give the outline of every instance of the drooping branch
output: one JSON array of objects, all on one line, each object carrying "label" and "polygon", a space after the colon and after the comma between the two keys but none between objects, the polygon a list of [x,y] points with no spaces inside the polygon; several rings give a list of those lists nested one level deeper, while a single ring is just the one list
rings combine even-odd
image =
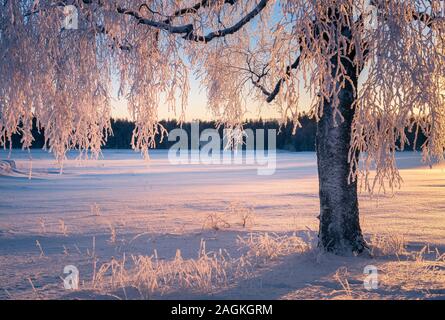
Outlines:
[{"label": "drooping branch", "polygon": [[[249,78],[254,86],[261,90],[261,91],[264,95],[268,96],[270,95],[270,91],[269,91],[261,84],[261,80],[266,76],[268,75],[269,71],[268,69],[269,65],[268,63],[263,66],[261,73],[258,73],[252,68],[251,63],[252,57],[248,56],[246,60],[247,68],[248,69],[244,69],[251,74]],[[256,79],[253,79],[255,75]]]},{"label": "drooping branch", "polygon": [[[174,18],[180,17],[189,14],[194,14],[196,13],[202,8],[208,7],[210,5],[211,1],[207,0],[201,0],[201,1],[190,7],[184,8],[182,8],[176,11],[163,22],[167,23],[171,23]],[[233,5],[239,0],[225,0],[224,3],[227,4]]]},{"label": "drooping branch", "polygon": [[[248,65],[249,71],[253,74],[250,78],[253,85],[259,89],[260,89],[262,93],[266,96],[266,102],[271,103],[276,97],[279,93],[283,84],[290,75],[292,70],[297,69],[299,65],[301,55],[296,58],[296,60],[292,64],[286,67],[285,76],[279,79],[275,85],[272,91],[267,90],[260,82],[263,77],[268,73],[263,71],[261,74],[254,73],[248,61]],[[258,78],[256,80],[252,77],[255,76]]]},{"label": "drooping branch", "polygon": [[183,38],[199,42],[209,42],[215,38],[224,37],[228,35],[233,34],[241,29],[245,25],[258,15],[262,10],[266,7],[269,0],[261,0],[256,7],[245,16],[241,19],[235,24],[233,26],[215,31],[209,33],[205,36],[201,36],[197,35],[192,32],[188,34]]},{"label": "drooping branch", "polygon": [[253,9],[236,23],[230,27],[210,32],[205,35],[198,35],[195,30],[193,24],[175,25],[170,24],[170,20],[164,21],[157,21],[143,17],[136,11],[127,9],[120,7],[117,8],[117,12],[129,15],[135,18],[141,24],[143,24],[166,31],[173,34],[182,34],[184,39],[197,42],[202,42],[206,43],[211,41],[216,38],[224,37],[235,33],[248,23],[260,13],[266,7],[269,0],[261,0],[254,9]]},{"label": "drooping branch", "polygon": [[[423,12],[412,10],[414,11],[408,12],[411,16],[414,22],[415,21],[419,21],[423,23],[426,27],[431,28],[432,28],[434,24],[441,21],[444,23],[444,17],[438,16],[434,16],[430,14],[425,11],[421,11]],[[370,4],[382,12],[384,12],[384,5],[378,0],[371,0]],[[428,1],[430,6],[431,6],[431,1]],[[442,3],[445,0],[441,0]]]},{"label": "drooping branch", "polygon": [[297,69],[299,65],[301,55],[296,58],[296,60],[291,65],[286,68],[286,72],[285,77],[282,77],[276,84],[273,90],[268,96],[266,100],[269,103],[273,101],[276,97],[280,91],[281,88],[283,84],[290,75],[292,70]]},{"label": "drooping branch", "polygon": [[415,21],[419,21],[425,24],[428,28],[432,28],[434,23],[438,22],[439,20],[443,20],[443,17],[433,17],[429,14],[425,12],[413,12],[412,15],[413,20]]}]

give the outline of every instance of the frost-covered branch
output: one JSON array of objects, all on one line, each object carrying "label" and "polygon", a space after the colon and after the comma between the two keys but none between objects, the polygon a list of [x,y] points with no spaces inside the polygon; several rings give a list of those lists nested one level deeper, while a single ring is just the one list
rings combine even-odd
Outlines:
[{"label": "frost-covered branch", "polygon": [[[198,2],[192,6],[186,8],[182,8],[177,10],[170,16],[163,22],[167,23],[171,23],[172,22],[174,18],[180,17],[189,14],[196,14],[201,8],[205,8],[210,6],[212,2],[212,0],[200,0],[202,1]],[[224,0],[224,3],[232,5],[236,3],[239,0]]]},{"label": "frost-covered branch", "polygon": [[[254,18],[266,7],[269,0],[261,0],[254,9],[253,9],[238,21],[230,27],[225,28],[210,32],[205,35],[200,35],[196,33],[193,24],[175,25],[171,24],[171,18],[164,21],[157,21],[143,17],[136,11],[120,7],[116,8],[119,13],[129,15],[133,17],[141,24],[143,24],[163,30],[173,34],[182,34],[184,39],[193,41],[206,43],[211,41],[216,38],[224,37],[235,33]],[[190,9],[190,8],[180,10],[174,13],[174,17],[180,16],[189,13],[196,12],[198,9],[207,5],[207,1],[203,1]],[[225,1],[225,3],[233,4],[235,1]]]},{"label": "frost-covered branch", "polygon": [[[259,75],[249,68],[249,71],[253,74],[250,78],[253,85],[258,88],[262,91],[266,97],[266,102],[271,103],[276,97],[280,91],[280,89],[282,85],[291,74],[291,71],[298,68],[300,60],[300,57],[297,57],[295,61],[290,65],[286,68],[286,78],[284,77],[279,79],[275,85],[273,90],[271,91],[267,90],[264,86],[260,84],[261,79],[268,74],[263,72],[263,73]],[[256,79],[252,78],[254,74],[258,78]]]}]

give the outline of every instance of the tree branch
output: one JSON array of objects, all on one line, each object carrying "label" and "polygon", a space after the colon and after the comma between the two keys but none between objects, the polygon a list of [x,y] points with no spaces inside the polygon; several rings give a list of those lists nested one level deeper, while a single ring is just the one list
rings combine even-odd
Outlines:
[{"label": "tree branch", "polygon": [[272,91],[267,90],[263,85],[261,85],[260,81],[267,73],[263,73],[259,75],[253,71],[250,66],[248,61],[249,72],[250,72],[258,78],[254,81],[253,76],[250,77],[252,84],[256,87],[261,90],[261,91],[266,97],[266,102],[271,103],[276,97],[280,91],[283,84],[287,79],[290,75],[292,70],[299,68],[301,53],[292,64],[286,67],[286,71],[285,76],[279,79],[274,87]]},{"label": "tree branch", "polygon": [[275,99],[278,94],[280,90],[282,85],[290,75],[292,70],[298,68],[300,61],[301,53],[292,64],[286,68],[286,76],[280,79],[276,84],[273,90],[268,96],[266,100],[269,104],[270,103]]},{"label": "tree branch", "polygon": [[[425,24],[425,26],[426,26],[431,29],[432,28],[434,23],[445,20],[444,19],[444,17],[436,17],[431,15],[426,12],[423,12],[413,11],[409,13],[412,15],[413,21],[419,21]],[[379,0],[371,0],[370,4],[378,9],[382,9],[382,5],[380,4]],[[431,7],[431,1],[428,1],[430,5]],[[443,1],[445,0],[440,0]]]},{"label": "tree branch", "polygon": [[118,13],[129,15],[134,17],[140,24],[144,24],[155,28],[167,31],[173,34],[188,34],[193,31],[194,28],[192,24],[188,24],[184,25],[174,26],[168,23],[153,20],[144,18],[136,11],[130,10],[124,8],[118,7],[117,10]]},{"label": "tree branch", "polygon": [[[183,8],[176,11],[163,22],[167,23],[171,23],[174,18],[186,15],[187,14],[192,14],[196,13],[202,8],[207,7],[211,4],[209,0],[201,0],[201,1],[192,6],[187,8]],[[225,0],[224,3],[227,4],[233,5],[239,0]]]},{"label": "tree branch", "polygon": [[238,31],[255,17],[266,7],[269,0],[261,0],[256,7],[234,25],[230,27],[208,33],[206,36],[198,36],[192,32],[188,34],[183,38],[199,42],[205,42],[205,43],[209,42],[215,38],[222,37],[232,34]]},{"label": "tree branch", "polygon": [[433,23],[435,19],[432,18],[431,15],[425,12],[414,12],[413,11],[412,16],[415,21],[419,21],[424,23],[428,28],[431,28]]},{"label": "tree branch", "polygon": [[[170,20],[160,21],[156,21],[151,19],[143,18],[138,12],[119,7],[117,8],[117,12],[132,16],[137,19],[139,23],[163,30],[173,34],[183,34],[183,38],[187,40],[206,43],[211,41],[216,38],[223,37],[234,33],[238,31],[255,17],[266,7],[269,0],[261,0],[256,7],[237,22],[237,23],[230,27],[211,32],[204,36],[196,34],[194,28],[193,24],[177,25],[177,26],[170,24]],[[202,2],[197,4],[198,8],[202,7]],[[228,3],[234,3],[235,0],[228,0]],[[190,8],[184,9],[185,11],[190,10]],[[181,11],[176,14],[181,14]]]}]

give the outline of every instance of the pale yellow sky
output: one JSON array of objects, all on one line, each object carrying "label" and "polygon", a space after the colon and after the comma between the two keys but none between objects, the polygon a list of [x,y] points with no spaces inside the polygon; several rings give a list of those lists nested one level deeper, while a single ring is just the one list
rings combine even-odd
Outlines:
[{"label": "pale yellow sky", "polygon": [[[200,88],[198,83],[195,79],[191,84],[191,90],[189,94],[189,101],[185,114],[185,120],[189,121],[197,119],[204,120],[212,120],[213,118],[211,113],[207,107],[207,97],[205,91]],[[277,119],[281,117],[280,113],[277,111],[276,107],[272,104],[263,103],[260,111],[260,103],[250,99],[248,103],[247,112],[245,116],[246,119],[256,119],[260,117],[264,119]],[[123,118],[130,119],[130,115],[127,108],[127,103],[124,98],[118,99],[117,97],[112,100],[112,116],[115,118]],[[169,111],[167,105],[159,106],[159,119],[177,119],[180,115],[180,110],[177,110],[176,116],[173,111]],[[301,110],[306,110],[310,102],[310,97],[302,87],[301,89]]]},{"label": "pale yellow sky", "polygon": [[[185,113],[186,121],[190,121],[195,119],[206,120],[212,120],[212,116],[207,107],[207,98],[204,91],[193,87],[189,95],[189,102]],[[274,118],[278,118],[281,116],[272,105],[264,105],[259,111],[259,104],[254,101],[250,101],[245,119],[257,118],[261,117],[265,119]],[[127,108],[127,101],[123,98],[119,99],[115,98],[112,102],[112,116],[115,118],[123,118],[130,119],[130,115]],[[177,110],[176,115],[172,111],[168,112],[168,107],[165,105],[159,107],[159,119],[171,119],[179,117],[180,110]]]}]

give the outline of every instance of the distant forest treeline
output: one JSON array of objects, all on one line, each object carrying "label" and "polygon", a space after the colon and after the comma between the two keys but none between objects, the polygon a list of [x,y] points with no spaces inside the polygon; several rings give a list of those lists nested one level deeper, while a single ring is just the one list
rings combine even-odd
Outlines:
[{"label": "distant forest treeline", "polygon": [[[300,121],[303,127],[297,129],[296,134],[292,134],[293,126],[290,119],[286,125],[280,126],[278,120],[249,120],[245,122],[244,129],[251,129],[255,132],[256,129],[276,129],[277,134],[276,141],[277,149],[292,151],[315,151],[316,121],[304,115]],[[111,126],[113,131],[113,135],[109,137],[103,149],[131,149],[131,140],[134,127],[134,122],[126,120],[116,119],[111,119]],[[35,139],[31,148],[42,148],[44,145],[44,130],[38,131],[34,120],[33,135]],[[175,120],[162,120],[160,122],[168,132],[176,128],[180,128],[179,123]],[[161,142],[158,136],[156,145],[156,149],[167,149],[177,141],[170,141],[166,138]],[[199,128],[200,132],[210,128],[214,129],[216,123],[212,121],[199,121]],[[20,135],[17,134],[12,137],[12,144],[13,148],[21,148]],[[412,147],[414,139],[414,133],[406,133],[410,142],[410,146],[405,146],[405,150],[412,151]],[[182,127],[187,133],[190,138],[191,126],[191,122],[182,123]],[[418,149],[425,140],[424,135],[419,134],[417,145]],[[223,137],[223,128],[219,128],[220,137]],[[267,147],[267,130],[265,134],[266,143],[265,147]]]}]

